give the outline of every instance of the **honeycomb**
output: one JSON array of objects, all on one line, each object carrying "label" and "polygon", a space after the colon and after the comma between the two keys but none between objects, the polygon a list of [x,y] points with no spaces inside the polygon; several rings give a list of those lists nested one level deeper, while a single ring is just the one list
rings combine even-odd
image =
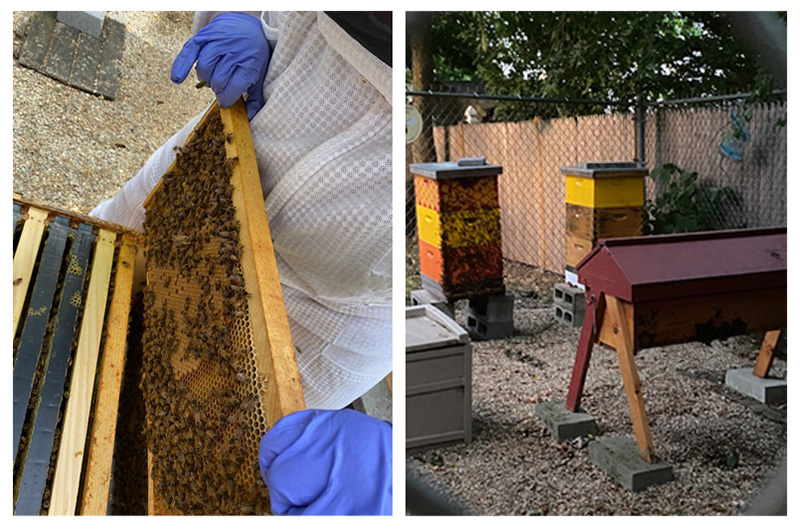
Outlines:
[{"label": "honeycomb", "polygon": [[258,375],[245,283],[241,263],[240,226],[232,199],[231,169],[239,161],[227,158],[225,144],[233,140],[225,135],[219,114],[213,113],[197,127],[185,148],[178,150],[176,164],[166,174],[147,211],[145,221],[147,281],[144,297],[143,378],[141,384],[146,406],[146,440],[152,456],[151,474],[154,491],[170,514],[269,514],[268,493],[258,471],[258,446],[261,437],[269,428],[260,398],[268,382]]}]

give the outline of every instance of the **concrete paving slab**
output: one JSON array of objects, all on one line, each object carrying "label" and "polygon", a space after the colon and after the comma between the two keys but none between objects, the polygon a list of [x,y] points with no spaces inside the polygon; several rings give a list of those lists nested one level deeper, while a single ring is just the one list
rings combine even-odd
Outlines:
[{"label": "concrete paving slab", "polygon": [[565,402],[539,402],[536,407],[535,414],[548,429],[555,439],[559,442],[581,436],[596,435],[598,430],[594,417],[584,410],[579,408],[578,412],[573,412],[565,408]]},{"label": "concrete paving slab", "polygon": [[753,367],[745,367],[743,368],[727,370],[725,377],[725,384],[729,387],[745,395],[767,404],[786,400],[787,394],[787,382],[785,379],[765,378],[760,378],[753,375]]},{"label": "concrete paving slab", "polygon": [[109,99],[114,99],[119,89],[118,66],[123,56],[125,37],[125,28],[124,24],[114,19],[108,19],[104,27],[101,39],[102,45],[101,61],[98,65],[98,70],[96,84],[96,90],[105,97]]},{"label": "concrete paving slab", "polygon": [[18,58],[23,66],[36,70],[63,83],[93,94],[112,100],[116,98],[119,88],[119,77],[118,66],[124,50],[125,34],[125,22],[112,18],[107,18],[102,28],[99,38],[57,21],[55,12],[34,12],[31,18],[27,33]]},{"label": "concrete paving slab", "polygon": [[31,17],[28,29],[27,36],[20,53],[19,60],[22,65],[37,70],[42,70],[53,39],[57,23],[55,15],[55,12],[35,12]]},{"label": "concrete paving slab", "polygon": [[97,70],[97,61],[100,54],[101,45],[100,40],[89,35],[85,34],[81,34],[77,49],[74,63],[71,75],[71,82],[75,87],[88,92],[92,92],[94,88],[94,83]]},{"label": "concrete paving slab", "polygon": [[74,57],[76,52],[79,35],[78,30],[60,23],[56,26],[55,34],[49,58],[44,68],[44,73],[68,85]]},{"label": "concrete paving slab", "polygon": [[623,436],[601,438],[589,443],[589,460],[627,489],[636,492],[643,490],[652,485],[667,483],[673,479],[673,469],[672,465],[664,461],[649,463],[640,457],[636,443],[632,438]]}]

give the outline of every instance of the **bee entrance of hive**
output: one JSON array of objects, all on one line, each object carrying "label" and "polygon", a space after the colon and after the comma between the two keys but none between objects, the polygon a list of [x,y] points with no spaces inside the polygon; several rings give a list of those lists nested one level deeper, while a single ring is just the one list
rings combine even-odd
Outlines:
[{"label": "bee entrance of hive", "polygon": [[246,112],[241,101],[230,109],[220,109],[214,103],[176,155],[176,160],[145,203],[145,217],[147,286],[144,297],[143,386],[146,408],[148,449],[150,453],[151,512],[178,514],[265,514],[269,512],[268,496],[258,470],[258,441],[279,418],[305,407],[277,271]]}]

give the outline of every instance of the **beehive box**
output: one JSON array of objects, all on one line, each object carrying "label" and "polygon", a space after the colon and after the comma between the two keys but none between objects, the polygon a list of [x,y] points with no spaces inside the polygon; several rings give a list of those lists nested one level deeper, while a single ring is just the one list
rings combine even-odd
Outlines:
[{"label": "beehive box", "polygon": [[142,237],[141,233],[96,219],[58,209],[20,196],[14,196],[14,215],[13,309],[14,315],[13,422],[14,466],[14,513],[20,515],[40,514],[59,515],[86,514],[107,514],[120,389],[124,364],[135,260]]},{"label": "beehive box", "polygon": [[246,112],[241,101],[229,110],[212,106],[177,155],[177,159],[146,203],[147,287],[145,293],[142,387],[145,399],[150,471],[150,512],[156,514],[269,514],[268,494],[258,471],[258,447],[261,436],[280,418],[305,406],[281,291]]},{"label": "beehive box", "polygon": [[468,334],[451,319],[431,304],[406,308],[406,445],[408,449],[462,442],[470,443],[472,439],[471,426],[471,347]]},{"label": "beehive box", "polygon": [[411,164],[410,169],[414,175],[420,258],[420,270],[424,288],[451,301],[463,298],[504,293],[500,217],[497,183],[497,177],[503,171],[501,166],[486,164],[484,159],[463,159],[458,162]]},{"label": "beehive box", "polygon": [[566,180],[566,236],[567,256],[566,265],[570,268],[575,268],[580,260],[588,254],[599,239],[640,235],[643,223],[644,187],[644,178],[649,172],[633,163],[621,162],[582,162],[577,167],[561,167]]}]

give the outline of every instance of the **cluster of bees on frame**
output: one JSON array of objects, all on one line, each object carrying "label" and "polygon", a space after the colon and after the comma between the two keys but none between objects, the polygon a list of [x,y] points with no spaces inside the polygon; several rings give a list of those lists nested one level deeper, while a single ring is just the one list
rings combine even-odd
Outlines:
[{"label": "cluster of bees on frame", "polygon": [[148,281],[144,296],[143,378],[141,384],[145,400],[147,445],[153,456],[151,473],[155,491],[170,513],[189,514],[269,514],[268,494],[258,471],[258,441],[267,428],[259,403],[255,363],[243,337],[243,330],[249,330],[248,301],[241,264],[242,249],[232,196],[231,173],[237,161],[226,157],[225,143],[233,140],[224,134],[221,120],[217,114],[196,130],[196,134],[178,154],[175,168],[167,173],[147,212],[145,222]]}]

